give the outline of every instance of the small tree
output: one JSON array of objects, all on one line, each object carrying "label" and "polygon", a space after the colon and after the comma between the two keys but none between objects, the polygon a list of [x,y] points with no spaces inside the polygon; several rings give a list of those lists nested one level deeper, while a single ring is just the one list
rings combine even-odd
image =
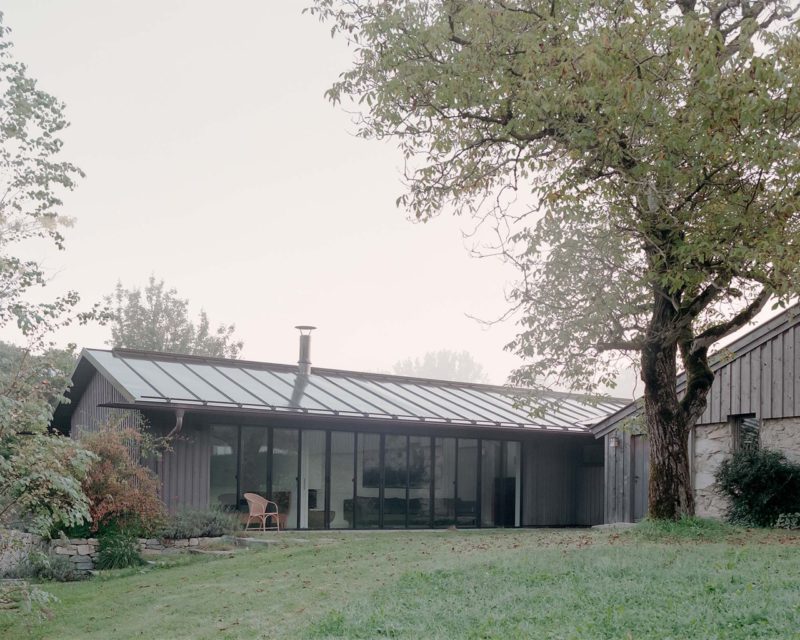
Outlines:
[{"label": "small tree", "polygon": [[466,351],[457,352],[448,350],[439,350],[425,353],[421,358],[407,358],[396,363],[393,368],[394,372],[399,375],[415,376],[435,379],[467,382],[488,383],[488,377],[482,365],[474,359],[472,355]]},{"label": "small tree", "polygon": [[77,167],[59,158],[62,145],[60,135],[67,125],[62,102],[37,87],[36,81],[28,76],[25,65],[14,59],[9,29],[3,24],[0,12],[0,329],[15,324],[25,344],[19,348],[5,345],[0,356],[0,525],[23,517],[29,527],[44,533],[57,524],[66,526],[81,523],[88,515],[88,504],[79,484],[92,456],[67,439],[47,432],[54,407],[62,398],[70,379],[63,351],[54,350],[52,333],[72,321],[78,297],[74,291],[45,304],[28,301],[29,290],[46,285],[45,273],[37,262],[13,255],[24,244],[28,249],[41,239],[63,249],[63,228],[71,222],[61,214],[61,193],[73,189],[81,172]]},{"label": "small tree", "polygon": [[126,289],[119,282],[112,296],[106,296],[106,302],[111,308],[109,315],[111,322],[112,338],[110,342],[111,346],[203,356],[237,358],[244,344],[234,339],[235,325],[220,325],[212,332],[207,314],[201,309],[197,324],[189,319],[188,300],[180,298],[174,288],[167,289],[163,280],[158,281],[152,275],[144,290],[137,288]]}]

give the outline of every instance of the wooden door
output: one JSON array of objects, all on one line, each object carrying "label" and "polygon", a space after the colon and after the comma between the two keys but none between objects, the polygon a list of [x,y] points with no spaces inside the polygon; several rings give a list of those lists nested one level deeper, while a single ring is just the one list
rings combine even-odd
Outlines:
[{"label": "wooden door", "polygon": [[642,519],[647,515],[648,505],[649,448],[649,442],[647,436],[643,435],[635,435],[631,437],[631,447],[632,463],[631,467],[633,475],[632,508],[633,521],[638,521]]}]

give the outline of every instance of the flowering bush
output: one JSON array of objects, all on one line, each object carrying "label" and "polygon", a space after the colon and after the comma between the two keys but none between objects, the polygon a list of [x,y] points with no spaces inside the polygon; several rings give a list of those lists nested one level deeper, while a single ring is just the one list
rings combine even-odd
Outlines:
[{"label": "flowering bush", "polygon": [[82,484],[83,490],[89,500],[89,510],[91,518],[91,532],[97,532],[108,528],[137,530],[146,533],[152,532],[162,520],[165,514],[164,504],[158,496],[158,479],[154,473],[140,464],[140,459],[152,452],[154,444],[144,430],[129,427],[119,428],[108,424],[98,432],[88,434],[82,438],[81,444],[98,458],[91,464]]}]

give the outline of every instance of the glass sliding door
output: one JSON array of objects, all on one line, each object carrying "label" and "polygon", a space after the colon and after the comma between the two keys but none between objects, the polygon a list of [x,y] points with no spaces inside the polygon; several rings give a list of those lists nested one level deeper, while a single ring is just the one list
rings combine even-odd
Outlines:
[{"label": "glass sliding door", "polygon": [[477,496],[478,474],[478,441],[474,439],[458,438],[457,478],[456,523],[460,526],[477,526]]},{"label": "glass sliding door", "polygon": [[267,492],[268,440],[269,429],[265,427],[243,426],[241,430],[241,444],[240,459],[239,506],[240,510],[247,510],[247,504],[243,497],[245,493],[255,493],[268,499]]},{"label": "glass sliding door", "polygon": [[502,521],[502,502],[499,498],[498,491],[498,481],[502,479],[502,442],[483,439],[481,453],[481,525],[485,527],[492,527],[499,526]]},{"label": "glass sliding door", "polygon": [[271,494],[268,498],[277,503],[281,517],[281,528],[293,529],[298,527],[298,493],[299,431],[292,429],[283,429],[275,428],[273,432],[272,467],[271,472]]},{"label": "glass sliding door", "polygon": [[353,516],[353,503],[355,470],[354,461],[355,434],[350,432],[339,432],[333,431],[331,435],[330,474],[330,511],[329,520],[331,528],[350,528],[354,527]]},{"label": "glass sliding door", "polygon": [[210,506],[231,510],[236,509],[238,501],[238,447],[239,430],[237,426],[223,425],[213,425],[210,431],[211,448],[210,455]]},{"label": "glass sliding door", "polygon": [[456,438],[437,438],[435,439],[434,468],[434,526],[449,526],[455,524],[455,492],[456,470]]},{"label": "glass sliding door", "polygon": [[504,460],[504,482],[506,487],[505,500],[505,510],[503,526],[512,527],[521,525],[521,447],[520,442],[505,442],[506,446]]},{"label": "glass sliding door", "polygon": [[399,435],[386,435],[384,439],[384,460],[383,519],[383,527],[388,528],[406,528],[407,501],[406,497],[408,482],[408,437]]},{"label": "glass sliding door", "polygon": [[325,476],[326,444],[326,432],[319,430],[301,431],[302,442],[301,449],[302,454],[301,469],[300,518],[300,528],[321,529],[325,528],[325,502],[326,480]]},{"label": "glass sliding door", "polygon": [[354,505],[354,527],[360,529],[378,528],[380,524],[380,488],[381,484],[380,445],[380,436],[376,434],[359,433],[357,439],[357,458],[356,501]]},{"label": "glass sliding door", "polygon": [[255,493],[279,504],[281,528],[333,529],[416,528],[457,526],[512,527],[521,525],[521,443],[467,438],[344,432],[319,429],[305,430],[249,425],[211,425],[210,430],[210,506],[243,511],[247,509],[244,493]]},{"label": "glass sliding door", "polygon": [[408,512],[408,527],[430,527],[431,452],[431,437],[409,436],[409,463],[408,467],[409,487]]}]

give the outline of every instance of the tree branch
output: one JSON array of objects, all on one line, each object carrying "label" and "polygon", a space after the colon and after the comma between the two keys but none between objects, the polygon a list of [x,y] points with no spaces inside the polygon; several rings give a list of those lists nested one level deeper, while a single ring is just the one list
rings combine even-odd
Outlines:
[{"label": "tree branch", "polygon": [[727,322],[711,326],[693,339],[690,349],[690,354],[709,347],[719,340],[733,333],[746,325],[764,308],[773,292],[765,286],[752,302],[737,315]]}]

